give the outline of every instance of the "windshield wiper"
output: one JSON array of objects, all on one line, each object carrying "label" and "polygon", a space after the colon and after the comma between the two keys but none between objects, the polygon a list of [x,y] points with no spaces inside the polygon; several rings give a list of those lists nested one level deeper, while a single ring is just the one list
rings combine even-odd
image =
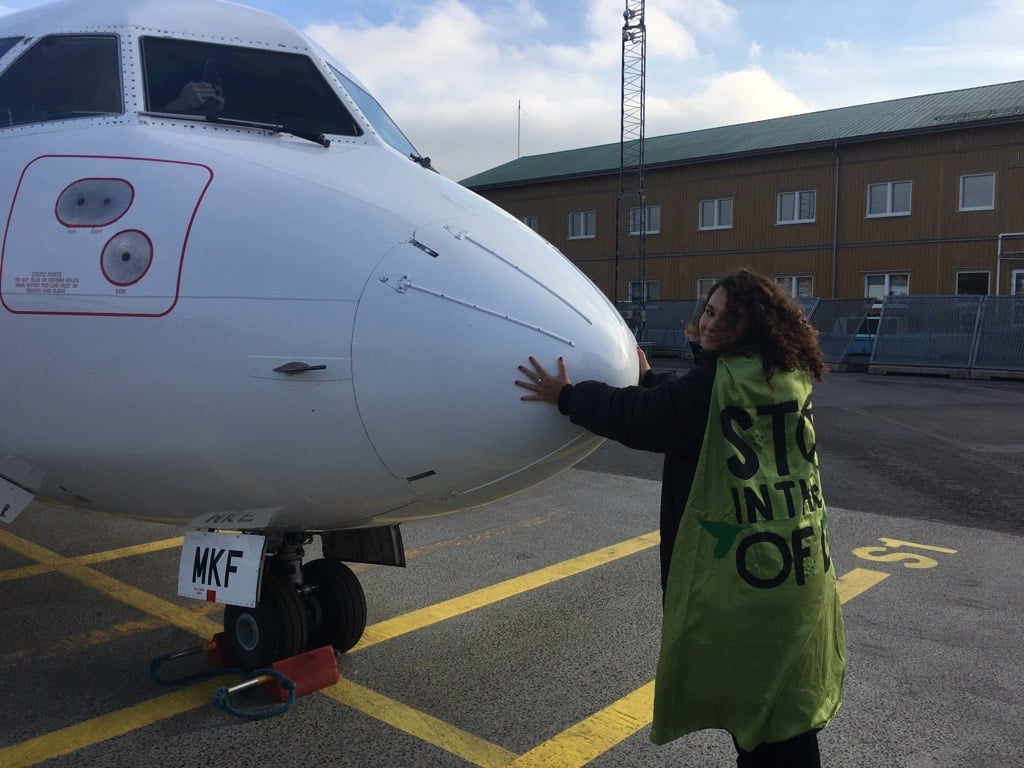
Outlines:
[{"label": "windshield wiper", "polygon": [[320,145],[326,148],[330,146],[331,142],[323,133],[290,126],[282,124],[219,117],[214,115],[200,115],[176,112],[145,111],[139,113],[145,116],[150,116],[162,118],[171,118],[205,122],[266,130],[280,134],[288,134]]},{"label": "windshield wiper", "polygon": [[433,171],[437,174],[437,170],[432,166],[430,157],[425,157],[421,155],[409,153],[409,156],[412,161],[420,165],[424,168]]},{"label": "windshield wiper", "polygon": [[204,119],[208,122],[269,130],[278,133],[284,133],[319,144],[325,148],[329,147],[331,142],[322,132],[310,131],[295,127],[288,126],[283,124],[267,123],[229,118],[225,118],[214,115],[207,115]]}]

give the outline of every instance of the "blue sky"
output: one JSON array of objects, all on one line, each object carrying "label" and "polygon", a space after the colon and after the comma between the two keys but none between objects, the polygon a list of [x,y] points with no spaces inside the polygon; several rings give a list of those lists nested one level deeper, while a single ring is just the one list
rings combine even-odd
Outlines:
[{"label": "blue sky", "polygon": [[[422,153],[429,155],[442,173],[457,180],[524,155],[619,141],[622,0],[246,0],[246,4],[271,12],[313,36],[365,82]],[[1024,79],[1024,0],[978,0],[968,3],[945,0],[860,0],[856,3],[800,0],[647,0],[646,135],[651,136],[1001,82]],[[0,0],[0,12],[39,5],[38,0]]]}]

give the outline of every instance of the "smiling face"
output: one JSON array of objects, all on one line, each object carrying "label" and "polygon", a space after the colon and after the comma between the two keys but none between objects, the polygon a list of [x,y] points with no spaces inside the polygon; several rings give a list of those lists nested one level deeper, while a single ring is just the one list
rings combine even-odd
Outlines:
[{"label": "smiling face", "polygon": [[711,352],[723,349],[735,344],[745,331],[747,326],[747,320],[742,314],[737,317],[730,317],[727,308],[728,293],[724,287],[719,287],[712,293],[698,322],[700,337],[699,343],[704,352]]}]

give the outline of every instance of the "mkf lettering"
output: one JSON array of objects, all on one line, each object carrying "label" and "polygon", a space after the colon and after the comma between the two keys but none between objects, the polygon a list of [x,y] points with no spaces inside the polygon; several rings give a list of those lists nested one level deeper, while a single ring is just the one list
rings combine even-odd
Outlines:
[{"label": "mkf lettering", "polygon": [[[192,581],[210,587],[214,586],[228,588],[230,575],[238,572],[238,567],[234,561],[245,556],[242,550],[202,547],[196,547],[193,566]],[[223,562],[223,582],[221,578],[221,572],[222,558]]]}]

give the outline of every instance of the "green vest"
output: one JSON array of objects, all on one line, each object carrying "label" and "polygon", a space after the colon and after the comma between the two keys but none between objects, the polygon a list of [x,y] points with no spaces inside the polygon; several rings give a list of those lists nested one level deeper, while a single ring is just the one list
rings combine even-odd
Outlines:
[{"label": "green vest", "polygon": [[729,356],[718,359],[709,419],[694,482],[676,539],[668,577],[651,740],[659,745],[705,727],[727,729],[744,750],[824,727],[839,709],[845,666],[845,637],[834,571],[830,561],[825,505],[822,499],[811,410],[809,377],[801,372],[778,372],[767,382],[758,356]]}]

